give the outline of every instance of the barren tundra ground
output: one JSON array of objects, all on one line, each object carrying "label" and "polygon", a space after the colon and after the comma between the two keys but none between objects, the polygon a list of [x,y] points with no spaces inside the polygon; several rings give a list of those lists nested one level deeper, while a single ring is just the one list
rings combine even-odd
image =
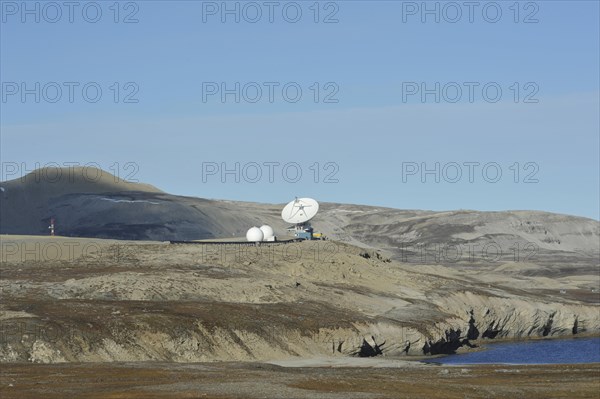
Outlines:
[{"label": "barren tundra ground", "polygon": [[[468,269],[398,262],[377,251],[335,241],[307,242],[275,246],[183,245],[154,242],[4,235],[0,286],[2,334],[0,344],[2,397],[236,397],[267,398],[522,397],[593,397],[600,388],[600,364],[569,366],[503,366],[447,367],[413,362],[421,357],[466,350],[490,340],[597,335],[600,331],[599,278],[592,265],[557,276],[553,270],[530,263],[524,268],[538,273],[521,273],[521,265],[508,262]],[[38,246],[47,250],[46,258],[23,257],[22,249]],[[60,248],[60,258],[48,252]]]},{"label": "barren tundra ground", "polygon": [[[101,179],[92,184],[81,177],[52,184],[31,176],[2,183],[0,237],[0,393],[3,398],[74,397],[355,398],[598,397],[600,365],[449,367],[418,363],[421,358],[472,350],[487,342],[600,335],[600,225],[597,220],[535,211],[480,212],[467,210],[438,212],[323,203],[313,225],[330,239],[326,241],[253,245],[173,244],[163,240],[238,239],[250,225],[271,224],[282,240],[287,227],[281,219],[281,205],[212,200],[171,195],[151,186],[125,182],[100,170]],[[50,216],[59,220],[59,237],[33,235],[46,234]]]},{"label": "barren tundra ground", "polygon": [[2,386],[0,394],[3,398],[63,398],[67,397],[88,398],[209,398],[222,399],[245,398],[345,399],[364,398],[415,398],[419,399],[444,398],[455,399],[474,398],[528,398],[535,399],[558,398],[597,398],[600,387],[600,365],[552,366],[403,367],[303,368],[285,368],[263,363],[194,363],[190,364],[172,363],[64,363],[49,365],[6,364],[2,368]]}]

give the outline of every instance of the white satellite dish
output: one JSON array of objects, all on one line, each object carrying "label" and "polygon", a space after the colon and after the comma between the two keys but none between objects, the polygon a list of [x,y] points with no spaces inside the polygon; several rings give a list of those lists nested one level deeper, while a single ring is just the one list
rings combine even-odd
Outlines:
[{"label": "white satellite dish", "polygon": [[319,205],[316,200],[309,198],[297,198],[287,204],[282,211],[281,215],[284,221],[288,223],[301,224],[305,223],[312,219],[317,213],[319,209]]}]

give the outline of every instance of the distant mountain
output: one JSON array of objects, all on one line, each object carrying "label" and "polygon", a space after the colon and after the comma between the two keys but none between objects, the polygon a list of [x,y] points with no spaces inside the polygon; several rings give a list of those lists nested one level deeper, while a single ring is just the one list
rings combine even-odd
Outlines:
[{"label": "distant mountain", "polygon": [[400,260],[412,263],[462,264],[468,266],[496,265],[500,262],[534,263],[569,268],[575,266],[596,268],[600,263],[600,222],[587,218],[537,211],[517,211],[485,212],[464,210],[443,212],[421,211],[408,211],[392,209],[354,206],[339,204],[327,204],[319,219],[320,224],[324,223],[332,227],[336,226],[355,244],[360,244],[390,251]]},{"label": "distant mountain", "polygon": [[185,240],[221,237],[244,236],[248,227],[263,222],[263,218],[245,215],[246,206],[237,206],[233,203],[170,195],[150,185],[124,181],[103,170],[77,168],[73,170],[53,168],[35,171],[21,178],[0,183],[0,234],[48,234],[48,223],[53,216],[56,220],[56,231],[58,235],[69,236],[142,240]]},{"label": "distant mountain", "polygon": [[[247,229],[254,225],[271,224],[279,236],[285,235],[287,226],[279,216],[283,204],[264,204],[195,198],[168,194],[150,185],[124,181],[105,171],[89,169],[46,169],[33,172],[22,178],[0,183],[0,234],[47,235],[50,217],[56,218],[57,235],[142,240],[184,240],[235,237],[243,237]],[[597,266],[600,252],[600,222],[586,218],[535,211],[515,211],[497,212],[459,211],[440,212],[398,209],[342,204],[322,203],[320,212],[314,220],[314,227],[331,238],[362,246],[385,250],[397,259],[415,263],[435,263],[471,265],[514,261],[544,263],[561,267]]]}]

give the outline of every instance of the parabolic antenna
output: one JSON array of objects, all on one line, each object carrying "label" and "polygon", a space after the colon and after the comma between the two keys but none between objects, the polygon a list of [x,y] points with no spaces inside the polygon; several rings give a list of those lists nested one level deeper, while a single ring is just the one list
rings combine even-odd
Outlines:
[{"label": "parabolic antenna", "polygon": [[316,200],[309,198],[297,198],[286,205],[282,211],[281,215],[284,221],[288,223],[301,224],[309,221],[316,215],[319,209],[319,206]]}]

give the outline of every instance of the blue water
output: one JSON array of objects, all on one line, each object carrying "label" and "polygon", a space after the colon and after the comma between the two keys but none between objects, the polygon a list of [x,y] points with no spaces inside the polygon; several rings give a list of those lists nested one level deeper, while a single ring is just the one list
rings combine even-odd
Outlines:
[{"label": "blue water", "polygon": [[451,355],[445,357],[428,360],[425,362],[447,364],[571,364],[600,362],[600,338],[576,338],[574,339],[557,339],[510,343],[501,343],[485,345],[485,350],[479,352]]}]

